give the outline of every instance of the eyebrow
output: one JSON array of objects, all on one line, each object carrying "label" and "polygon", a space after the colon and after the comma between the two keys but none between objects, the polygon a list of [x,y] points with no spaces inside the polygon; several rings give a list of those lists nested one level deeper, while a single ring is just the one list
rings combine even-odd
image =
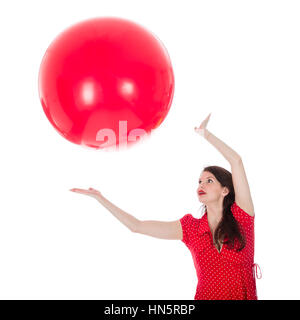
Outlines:
[{"label": "eyebrow", "polygon": [[[208,176],[210,177],[206,177],[209,178],[214,178],[212,176]],[[201,180],[199,177],[199,182]]]}]

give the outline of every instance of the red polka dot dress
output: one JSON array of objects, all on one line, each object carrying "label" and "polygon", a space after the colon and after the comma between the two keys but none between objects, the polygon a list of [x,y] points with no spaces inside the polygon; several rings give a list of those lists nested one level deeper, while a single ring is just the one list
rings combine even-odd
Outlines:
[{"label": "red polka dot dress", "polygon": [[236,242],[234,249],[230,249],[227,244],[223,244],[220,253],[213,243],[212,234],[208,225],[207,212],[200,219],[194,218],[191,214],[187,214],[180,219],[183,232],[183,236],[182,240],[191,252],[196,270],[198,281],[196,292],[194,299],[197,300],[257,300],[255,274],[257,277],[257,269],[258,265],[253,263],[254,257],[254,217],[249,215],[234,202],[231,208],[234,217],[239,224],[243,232],[246,242],[245,247],[239,252],[235,250],[238,245]]}]

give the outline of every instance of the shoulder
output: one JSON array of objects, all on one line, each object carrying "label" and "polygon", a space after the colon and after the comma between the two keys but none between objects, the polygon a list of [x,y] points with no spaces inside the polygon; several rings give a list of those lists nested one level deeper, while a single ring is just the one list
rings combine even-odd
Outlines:
[{"label": "shoulder", "polygon": [[247,212],[236,203],[236,201],[234,201],[234,202],[231,206],[231,211],[234,217],[239,221],[250,222],[254,221],[254,219],[255,215],[250,214]]},{"label": "shoulder", "polygon": [[180,219],[180,222],[182,226],[182,228],[190,232],[196,232],[200,235],[210,230],[209,229],[207,221],[206,214],[205,214],[200,218],[196,218],[191,214],[189,213],[185,215]]},{"label": "shoulder", "polygon": [[194,222],[195,222],[196,218],[193,217],[192,214],[188,213],[186,214],[181,218],[179,219],[182,225],[185,225],[190,224]]},{"label": "shoulder", "polygon": [[192,214],[188,213],[187,213],[180,219],[179,220],[181,224],[182,228],[191,231],[196,231],[200,228],[203,223],[203,218],[195,218]]},{"label": "shoulder", "polygon": [[193,240],[195,233],[196,229],[195,218],[189,213],[187,213],[180,219],[179,220],[181,224],[182,232],[182,240],[186,245],[190,245]]}]

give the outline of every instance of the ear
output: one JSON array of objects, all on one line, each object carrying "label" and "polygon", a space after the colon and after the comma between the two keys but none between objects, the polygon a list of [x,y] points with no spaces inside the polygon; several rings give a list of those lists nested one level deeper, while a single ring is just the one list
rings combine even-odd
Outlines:
[{"label": "ear", "polygon": [[226,187],[224,187],[223,192],[224,196],[228,195],[230,192],[228,188]]}]

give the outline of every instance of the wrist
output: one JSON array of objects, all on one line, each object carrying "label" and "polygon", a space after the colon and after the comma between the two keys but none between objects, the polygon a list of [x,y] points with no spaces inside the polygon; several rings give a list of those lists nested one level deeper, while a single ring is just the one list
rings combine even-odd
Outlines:
[{"label": "wrist", "polygon": [[210,133],[205,127],[204,132],[204,134],[203,135],[205,139],[209,139],[208,138],[210,134]]},{"label": "wrist", "polygon": [[209,133],[208,130],[205,128],[200,128],[202,129],[198,129],[198,133],[203,137],[207,139],[208,135],[209,137]]},{"label": "wrist", "polygon": [[93,197],[100,202],[105,198],[101,195],[103,194],[96,194],[98,195],[94,195]]}]

